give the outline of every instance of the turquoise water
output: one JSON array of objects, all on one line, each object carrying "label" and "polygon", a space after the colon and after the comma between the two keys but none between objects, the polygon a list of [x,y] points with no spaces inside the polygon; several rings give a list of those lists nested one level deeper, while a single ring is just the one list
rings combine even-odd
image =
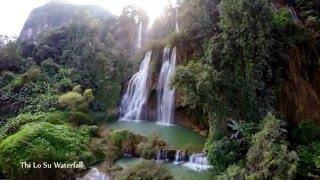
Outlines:
[{"label": "turquoise water", "polygon": [[[181,150],[185,149],[190,151],[201,152],[203,148],[206,138],[194,132],[193,130],[176,125],[170,126],[165,126],[159,125],[154,122],[144,121],[137,122],[129,121],[118,121],[116,122],[107,124],[108,129],[125,129],[129,130],[134,133],[146,136],[149,136],[155,133],[169,144],[176,148]],[[213,179],[213,175],[210,174],[210,171],[202,171],[200,172],[194,171],[182,165],[181,164],[177,165],[173,163],[165,162],[158,162],[163,163],[175,180],[208,180]],[[123,157],[114,164],[127,168],[131,166],[141,159],[138,158],[128,157]]]},{"label": "turquoise water", "polygon": [[158,136],[174,147],[181,150],[186,149],[190,151],[201,151],[204,145],[205,141],[205,137],[202,136],[193,131],[193,130],[176,125],[168,126],[159,125],[154,122],[144,121],[137,122],[129,121],[118,121],[113,123],[107,124],[108,129],[127,129],[136,134],[144,135],[145,136],[149,136],[155,133]]},{"label": "turquoise water", "polygon": [[[199,172],[191,170],[187,168],[182,165],[176,165],[172,163],[162,162],[167,169],[174,178],[174,180],[209,180],[214,179],[214,177],[211,173],[210,175],[210,171],[203,171]],[[121,166],[124,168],[127,168],[138,162],[141,159],[137,158],[124,157],[122,158],[116,162],[116,165]]]}]

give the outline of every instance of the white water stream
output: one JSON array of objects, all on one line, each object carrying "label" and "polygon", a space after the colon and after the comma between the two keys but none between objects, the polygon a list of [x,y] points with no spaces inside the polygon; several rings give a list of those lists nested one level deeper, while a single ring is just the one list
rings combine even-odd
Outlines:
[{"label": "white water stream", "polygon": [[149,95],[149,84],[150,79],[149,77],[150,61],[152,53],[150,50],[145,56],[143,61],[141,62],[139,70],[131,79],[129,82],[127,91],[126,92],[123,96],[120,107],[120,119],[123,120],[141,120],[145,117],[144,115]]},{"label": "white water stream", "polygon": [[157,123],[163,125],[171,125],[174,121],[174,116],[175,94],[175,88],[171,88],[171,82],[175,72],[176,66],[176,47],[172,50],[171,57],[170,56],[170,50],[167,46],[164,50],[163,55],[163,62],[161,70],[159,75],[157,89],[158,106],[157,107]]},{"label": "white water stream", "polygon": [[140,20],[138,28],[138,33],[136,47],[137,49],[141,49],[142,45],[142,23]]}]

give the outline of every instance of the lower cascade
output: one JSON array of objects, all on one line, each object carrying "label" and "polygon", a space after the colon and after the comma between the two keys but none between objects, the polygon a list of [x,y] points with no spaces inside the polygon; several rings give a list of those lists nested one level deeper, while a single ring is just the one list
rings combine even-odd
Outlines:
[{"label": "lower cascade", "polygon": [[186,159],[186,152],[184,151],[177,150],[175,155],[175,159],[174,163],[177,164],[184,163]]},{"label": "lower cascade", "polygon": [[159,77],[157,89],[158,98],[157,117],[157,123],[159,124],[166,125],[170,125],[173,123],[174,119],[174,115],[175,93],[175,88],[171,88],[170,84],[175,72],[176,64],[176,46],[172,51],[171,58],[170,55],[170,50],[167,46],[164,50],[163,55],[163,62]]},{"label": "lower cascade", "polygon": [[133,76],[129,82],[127,91],[126,92],[123,96],[121,103],[120,110],[120,119],[123,120],[142,120],[143,118],[144,109],[146,106],[148,98],[149,82],[150,78],[149,77],[149,73],[150,61],[152,53],[150,50],[145,56],[143,60],[140,65],[139,71]]},{"label": "lower cascade", "polygon": [[101,172],[96,168],[91,168],[87,174],[82,178],[77,179],[80,180],[110,180],[110,177],[105,174]]},{"label": "lower cascade", "polygon": [[204,170],[212,168],[212,167],[209,163],[207,159],[207,157],[205,153],[199,153],[195,154],[192,154],[189,159],[189,162],[188,162],[183,165],[193,170],[198,171]]},{"label": "lower cascade", "polygon": [[175,157],[175,152],[177,151],[173,150],[158,150],[156,155],[155,160],[160,161],[174,161]]},{"label": "lower cascade", "polygon": [[212,168],[207,159],[207,157],[205,153],[196,153],[189,156],[188,157],[188,153],[186,151],[178,150],[158,150],[154,159],[158,161],[163,161],[172,162],[176,165],[180,165],[180,164],[192,170],[197,171],[201,171],[206,170]]},{"label": "lower cascade", "polygon": [[156,160],[160,161],[161,160],[168,160],[168,152],[164,150],[158,150]]}]

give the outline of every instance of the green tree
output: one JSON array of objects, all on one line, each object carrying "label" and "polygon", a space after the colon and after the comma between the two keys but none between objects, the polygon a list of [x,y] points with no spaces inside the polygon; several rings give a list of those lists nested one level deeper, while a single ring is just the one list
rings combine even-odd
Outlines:
[{"label": "green tree", "polygon": [[261,179],[275,178],[282,179],[289,179],[294,177],[296,171],[298,160],[297,154],[295,152],[288,149],[288,144],[285,140],[285,129],[283,129],[283,122],[279,120],[274,116],[272,114],[268,114],[265,118],[262,123],[262,128],[260,132],[256,133],[253,137],[252,141],[252,145],[249,150],[247,154],[247,159],[248,177],[256,178]]},{"label": "green tree", "polygon": [[[252,121],[256,121],[262,119],[268,111],[272,110],[273,102],[273,93],[271,88],[268,84],[272,77],[272,72],[269,63],[271,58],[270,53],[273,43],[273,39],[271,34],[272,22],[272,14],[268,0],[225,0],[221,2],[221,18],[220,25],[222,33],[217,36],[213,42],[212,59],[208,59],[218,70],[223,72],[221,78],[225,87],[222,90],[228,105],[228,109],[231,109],[239,119]],[[217,47],[221,47],[223,49],[219,52]]]},{"label": "green tree", "polygon": [[225,111],[223,109],[223,104],[217,92],[217,82],[219,79],[219,73],[214,69],[208,65],[198,62],[191,61],[185,66],[180,66],[177,68],[175,77],[173,83],[183,93],[182,100],[183,105],[188,107],[192,109],[198,109],[202,110],[204,114],[207,114],[208,119],[209,123],[214,123],[214,118],[216,113],[221,114]]},{"label": "green tree", "polygon": [[7,71],[11,71],[18,72],[21,68],[20,66],[22,62],[22,58],[18,50],[18,45],[16,41],[17,40],[9,40],[2,36],[0,36],[0,73],[1,73],[6,70]]},{"label": "green tree", "polygon": [[208,151],[208,159],[210,163],[215,169],[215,173],[220,173],[226,171],[229,166],[238,162],[241,157],[241,155],[239,152],[240,147],[240,143],[236,140],[231,140],[226,137],[221,138],[223,139],[216,140],[207,147],[206,148]]}]

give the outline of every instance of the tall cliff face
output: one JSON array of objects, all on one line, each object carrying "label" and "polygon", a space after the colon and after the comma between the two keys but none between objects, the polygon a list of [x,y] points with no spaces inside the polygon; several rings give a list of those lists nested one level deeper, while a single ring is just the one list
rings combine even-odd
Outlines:
[{"label": "tall cliff face", "polygon": [[81,17],[84,17],[84,15],[89,15],[90,17],[99,18],[105,20],[113,16],[109,12],[102,8],[97,6],[89,5],[85,5],[81,6],[54,2],[53,3],[49,3],[35,9],[31,12],[20,33],[19,40],[21,41],[34,40],[38,34],[42,31],[46,29],[59,27],[67,24],[73,22],[82,21]]},{"label": "tall cliff face", "polygon": [[286,79],[282,85],[281,104],[280,109],[285,118],[296,123],[303,121],[313,121],[320,125],[320,77],[319,56],[317,52],[311,48],[310,49],[306,48],[295,48],[290,50],[287,55],[288,60],[286,66]]},{"label": "tall cliff face", "polygon": [[[288,7],[291,14],[292,14],[296,27],[290,28],[286,35],[294,37],[300,37],[300,39],[293,41],[293,46],[289,47],[285,52],[284,67],[284,80],[281,85],[280,104],[280,111],[285,119],[296,124],[305,121],[313,121],[318,124],[320,124],[320,61],[319,62],[320,56],[319,54],[320,50],[319,41],[320,27],[316,20],[319,15],[320,2],[315,1],[311,2],[305,1],[297,1],[289,0],[285,1],[277,0],[276,3],[281,7]],[[295,32],[294,28],[298,29],[295,35],[293,32]]]}]

